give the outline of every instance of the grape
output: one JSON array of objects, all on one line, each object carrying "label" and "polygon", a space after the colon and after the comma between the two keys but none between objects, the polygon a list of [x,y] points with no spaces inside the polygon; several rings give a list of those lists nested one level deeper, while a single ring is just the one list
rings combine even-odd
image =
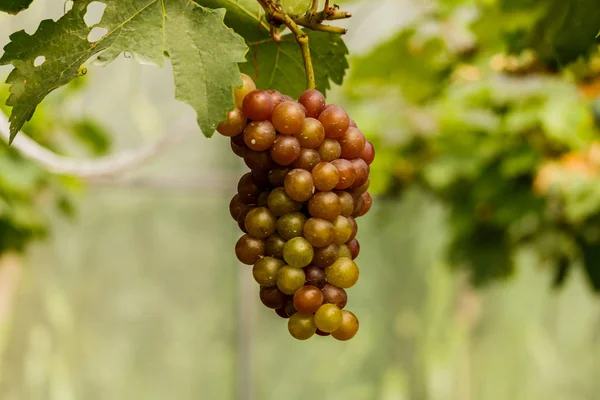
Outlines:
[{"label": "grape", "polygon": [[268,176],[269,181],[273,187],[283,187],[285,178],[290,170],[290,168],[282,167],[275,167],[269,171]]},{"label": "grape", "polygon": [[290,198],[296,201],[301,202],[308,201],[312,196],[315,190],[311,173],[302,169],[292,169],[285,178],[284,183],[285,191]]},{"label": "grape", "polygon": [[280,317],[284,319],[288,319],[290,317],[287,313],[285,309],[286,308],[279,308],[275,309],[276,314]]},{"label": "grape", "polygon": [[346,341],[352,339],[356,334],[359,328],[359,322],[356,316],[352,312],[345,310],[341,311],[342,316],[342,320],[339,328],[330,335],[336,339],[342,341]]},{"label": "grape", "polygon": [[283,260],[283,248],[286,242],[286,240],[282,238],[279,234],[275,233],[268,238],[265,242],[265,255],[271,257],[277,258]]},{"label": "grape", "polygon": [[322,331],[330,333],[340,328],[342,321],[342,313],[340,309],[333,304],[326,303],[321,306],[316,312],[314,316],[314,322],[317,328]]},{"label": "grape", "polygon": [[235,252],[238,259],[242,264],[252,265],[258,261],[260,257],[264,256],[265,252],[265,244],[263,240],[253,237],[245,233],[238,241],[235,246]]},{"label": "grape", "polygon": [[346,306],[348,298],[346,291],[343,289],[330,284],[326,284],[321,290],[323,294],[323,302],[326,304],[332,304],[336,305],[339,309],[343,309]]},{"label": "grape", "polygon": [[249,211],[245,219],[245,227],[249,234],[255,238],[264,239],[272,235],[275,231],[275,227],[276,219],[272,212],[267,207],[258,207]]},{"label": "grape", "polygon": [[254,121],[262,121],[270,119],[274,108],[274,103],[270,94],[262,90],[254,90],[246,95],[243,101],[243,113],[250,119]]},{"label": "grape", "polygon": [[281,166],[286,166],[291,164],[299,158],[301,151],[301,147],[298,141],[294,136],[286,135],[278,135],[277,138],[269,151],[273,161]]},{"label": "grape", "polygon": [[347,217],[351,216],[354,211],[354,200],[352,196],[352,195],[345,191],[338,191],[336,192],[335,192],[338,196],[340,200],[341,208],[341,215]]},{"label": "grape", "polygon": [[351,234],[352,236],[353,227],[348,219],[340,215],[333,222],[333,242],[338,245],[342,245],[350,240]]},{"label": "grape", "polygon": [[309,212],[312,217],[325,219],[329,221],[335,220],[341,213],[341,204],[338,196],[332,192],[318,192],[309,200],[308,207]]},{"label": "grape", "polygon": [[356,122],[352,119],[350,118],[349,128],[350,127],[358,128],[357,127],[357,126]]},{"label": "grape", "polygon": [[313,118],[318,118],[319,116],[325,108],[326,104],[325,97],[319,91],[312,89],[306,91],[299,97],[298,102],[303,105],[306,110],[306,116]]},{"label": "grape", "polygon": [[241,199],[240,195],[236,194],[231,200],[229,206],[230,213],[233,219],[237,221],[237,220],[240,216],[242,213],[247,212],[248,207]]},{"label": "grape", "polygon": [[224,136],[231,137],[236,136],[242,133],[247,123],[247,119],[243,112],[240,108],[237,107],[227,113],[226,120],[218,124],[217,130],[220,134]]},{"label": "grape", "polygon": [[274,104],[274,109],[279,105],[284,102],[286,101],[286,99],[279,91],[273,90],[267,90],[267,94],[268,92],[270,94]]},{"label": "grape", "polygon": [[361,187],[367,182],[369,178],[370,168],[364,160],[360,158],[355,158],[350,161],[355,173],[355,180],[352,185],[352,188],[356,188]]},{"label": "grape", "polygon": [[255,184],[262,190],[267,189],[265,188],[270,188],[270,183],[268,179],[268,171],[267,171],[260,169],[256,169],[251,171],[252,176]]},{"label": "grape", "polygon": [[326,161],[330,162],[337,159],[341,156],[341,146],[338,141],[334,139],[330,139],[326,138],[318,148],[318,151],[322,160],[322,161]]},{"label": "grape", "polygon": [[281,237],[285,240],[289,240],[302,235],[304,226],[307,218],[303,213],[295,212],[291,212],[293,213],[288,213],[282,216],[277,220],[276,225],[277,231]]},{"label": "grape", "polygon": [[240,179],[238,183],[238,195],[241,201],[245,204],[256,204],[257,199],[261,191],[259,187],[256,184],[250,172],[243,175]]},{"label": "grape", "polygon": [[[303,148],[315,149],[319,147],[323,142],[325,138],[325,133],[324,129],[322,125],[317,119],[311,118],[306,118],[303,122],[302,128],[300,132],[295,135],[298,140],[300,144]],[[340,149],[341,152],[341,146]]]},{"label": "grape", "polygon": [[305,280],[305,274],[303,270],[299,268],[295,268],[289,265],[285,265],[279,269],[277,276],[277,286],[280,291],[284,293],[289,295],[293,295],[297,290],[304,286]]},{"label": "grape", "polygon": [[368,180],[362,185],[353,189],[352,192],[352,196],[355,197],[355,196],[358,197],[367,192],[369,188],[370,184],[370,179],[366,179]]},{"label": "grape", "polygon": [[339,181],[339,173],[337,169],[333,164],[326,162],[321,162],[314,167],[312,171],[312,176],[314,184],[317,189],[321,191],[329,191],[335,188]]},{"label": "grape", "polygon": [[287,264],[296,268],[303,268],[307,266],[312,262],[314,255],[314,250],[307,240],[301,237],[294,237],[285,244],[283,251],[283,257]]},{"label": "grape", "polygon": [[338,256],[338,247],[333,243],[325,247],[319,248],[314,249],[314,255],[312,263],[318,267],[324,268],[332,264],[337,260]]},{"label": "grape", "polygon": [[267,307],[272,309],[276,309],[283,308],[287,300],[287,296],[275,287],[261,287],[260,289],[259,296],[262,303]]},{"label": "grape", "polygon": [[314,286],[308,285],[304,286],[296,291],[293,297],[293,303],[294,307],[298,312],[303,313],[311,314],[316,312],[320,308],[323,303],[323,295],[320,289]]},{"label": "grape", "polygon": [[243,134],[246,145],[251,149],[255,151],[264,151],[270,148],[273,144],[276,138],[276,131],[270,121],[253,121],[248,124],[244,130]]},{"label": "grape", "polygon": [[299,340],[306,340],[313,336],[316,331],[316,326],[314,322],[314,318],[312,314],[304,314],[298,312],[291,316],[288,321],[288,330],[291,335],[295,338]]},{"label": "grape", "polygon": [[358,232],[358,226],[354,217],[349,216],[351,217],[347,217],[353,228],[353,230],[350,240],[353,240],[356,236]]},{"label": "grape", "polygon": [[248,167],[252,170],[269,171],[274,165],[273,160],[271,159],[268,151],[257,152],[247,148],[244,157],[244,161]]},{"label": "grape", "polygon": [[296,313],[297,313],[297,311],[294,306],[293,301],[294,300],[291,300],[287,302],[284,309],[285,309],[285,313],[286,313],[288,317],[290,317]]},{"label": "grape", "polygon": [[[233,140],[235,138],[231,138],[230,145],[230,146],[232,150],[238,157],[243,158],[244,158],[246,154],[247,148],[244,143],[244,147],[239,145]],[[243,138],[243,134],[238,136]]]},{"label": "grape", "polygon": [[283,261],[275,258],[269,257],[263,257],[256,262],[253,267],[252,273],[255,280],[258,284],[264,287],[271,287],[276,286],[277,280],[277,274],[280,268],[286,264]]},{"label": "grape", "polygon": [[338,258],[334,263],[327,267],[325,269],[326,278],[329,283],[338,287],[346,289],[355,285],[359,277],[359,271],[357,265],[351,260],[347,258]]},{"label": "grape", "polygon": [[365,145],[360,157],[369,165],[373,163],[375,156],[375,151],[373,146],[371,142],[367,141],[366,140]]},{"label": "grape", "polygon": [[352,253],[349,247],[345,244],[339,246],[338,257],[343,257],[352,259]]},{"label": "grape", "polygon": [[360,208],[355,209],[355,217],[358,217],[363,216],[369,212],[371,208],[372,204],[372,198],[369,192],[367,192],[361,195],[361,199]]},{"label": "grape", "polygon": [[[318,118],[325,130],[326,137],[331,138],[339,138],[349,129],[349,118],[345,111],[341,107],[333,105],[333,106],[327,108],[320,114]],[[248,117],[249,115],[244,107],[244,112]]]},{"label": "grape", "polygon": [[351,253],[351,256],[352,260],[353,260],[357,258],[360,252],[360,246],[359,242],[356,239],[352,239],[346,244]]},{"label": "grape", "polygon": [[270,194],[270,191],[264,191],[260,193],[257,199],[257,206],[262,207],[267,207],[268,205],[268,198]]},{"label": "grape", "polygon": [[247,230],[245,226],[245,219],[250,210],[251,210],[255,207],[253,206],[247,206],[240,214],[236,220],[241,231],[247,234]]},{"label": "grape", "polygon": [[279,105],[273,110],[272,119],[273,125],[278,132],[285,134],[296,134],[301,132],[304,120],[305,120],[305,110],[303,106],[293,101],[286,101]]},{"label": "grape", "polygon": [[247,94],[255,90],[256,90],[256,86],[253,80],[247,75],[242,73],[241,75],[243,82],[242,86],[238,88],[234,88],[234,92],[235,104],[237,107],[242,108],[243,102]]},{"label": "grape", "polygon": [[319,336],[326,337],[326,336],[330,336],[331,334],[331,333],[320,331],[318,328],[315,333]]},{"label": "grape", "polygon": [[326,283],[325,275],[324,270],[316,266],[309,266],[305,268],[306,284],[309,285],[314,286],[318,288],[323,288]]},{"label": "grape", "polygon": [[277,216],[282,216],[288,213],[300,211],[303,205],[295,201],[288,196],[283,188],[275,188],[270,194],[268,200],[268,208]]},{"label": "grape", "polygon": [[352,163],[350,161],[343,159],[338,159],[331,162],[337,169],[339,173],[339,181],[335,188],[339,190],[346,189],[350,187],[355,182],[356,176]]},{"label": "grape", "polygon": [[310,218],[305,223],[303,231],[305,239],[314,247],[324,247],[329,245],[333,241],[334,237],[334,227],[332,223],[326,220],[318,218]]},{"label": "grape", "polygon": [[296,161],[291,165],[295,168],[299,168],[311,172],[317,164],[321,163],[321,159],[319,154],[316,150],[312,149],[302,148],[300,155]]},{"label": "grape", "polygon": [[339,139],[341,147],[341,157],[348,159],[359,157],[362,155],[365,145],[366,141],[364,136],[360,130],[353,127],[349,127],[346,131]]}]

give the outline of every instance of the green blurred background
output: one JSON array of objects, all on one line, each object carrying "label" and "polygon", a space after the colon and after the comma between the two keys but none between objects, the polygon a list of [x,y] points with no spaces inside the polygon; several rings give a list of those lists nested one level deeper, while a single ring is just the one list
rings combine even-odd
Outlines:
[{"label": "green blurred background", "polygon": [[[139,65],[123,56],[108,68],[91,68],[84,86],[64,100],[59,92],[52,95],[47,107],[62,118],[99,121],[110,137],[113,152],[137,147],[172,128],[189,132],[184,141],[140,169],[120,179],[87,183],[67,182],[77,205],[73,219],[52,211],[50,236],[21,254],[4,254],[0,275],[0,400],[232,399],[241,400],[320,399],[343,400],[594,400],[600,392],[600,308],[583,268],[573,268],[561,290],[553,289],[554,267],[536,248],[522,246],[514,249],[512,274],[504,279],[475,289],[466,269],[457,269],[445,252],[453,237],[448,219],[451,206],[417,185],[405,185],[397,195],[398,163],[387,150],[410,139],[419,112],[408,122],[397,111],[431,100],[438,84],[438,70],[425,77],[431,63],[392,44],[403,26],[427,29],[431,21],[423,17],[433,6],[416,1],[385,0],[380,2],[356,1],[343,5],[354,13],[345,39],[351,53],[350,88],[335,88],[329,100],[344,104],[370,138],[380,143],[382,156],[372,166],[379,194],[370,213],[359,221],[361,281],[350,293],[349,308],[359,316],[362,326],[356,339],[344,343],[317,338],[299,343],[287,334],[286,323],[260,305],[250,269],[238,264],[232,249],[240,233],[230,218],[227,206],[243,168],[222,136],[206,140],[198,131],[192,110],[174,100],[170,70]],[[63,12],[62,1],[37,0],[29,11],[14,17],[0,15],[0,47],[18,28],[33,32],[42,18],[59,18]],[[436,68],[444,70],[450,62],[444,51],[434,49]],[[389,61],[370,53],[391,44]],[[412,85],[418,89],[397,96],[390,87]],[[470,17],[447,0],[452,18]],[[13,178],[1,169],[2,180],[22,179],[23,169],[15,169]],[[470,34],[453,30],[459,39]],[[460,98],[452,93],[446,102]],[[0,68],[3,77],[10,69]],[[380,82],[369,81],[376,74]]]}]

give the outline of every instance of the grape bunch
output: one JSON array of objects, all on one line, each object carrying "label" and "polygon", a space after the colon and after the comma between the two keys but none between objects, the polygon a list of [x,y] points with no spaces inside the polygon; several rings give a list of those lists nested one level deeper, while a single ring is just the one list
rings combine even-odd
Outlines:
[{"label": "grape bunch", "polygon": [[274,90],[257,90],[251,77],[242,74],[244,85],[234,91],[236,107],[217,128],[218,133],[231,138],[232,151],[244,160],[250,171],[240,178],[236,194],[230,202],[230,213],[244,233],[235,246],[236,257],[244,264],[253,265],[253,277],[260,286],[260,299],[265,306],[274,310],[280,317],[288,319],[288,330],[295,339],[305,340],[315,335],[330,336],[342,341],[349,340],[357,333],[359,322],[353,313],[344,309],[347,302],[347,289],[355,285],[359,277],[359,270],[355,261],[361,248],[356,238],[358,227],[355,219],[367,213],[371,207],[372,199],[368,191],[370,166],[374,159],[374,149],[342,108],[334,104],[326,105],[324,96],[318,90],[306,90],[297,101]]}]

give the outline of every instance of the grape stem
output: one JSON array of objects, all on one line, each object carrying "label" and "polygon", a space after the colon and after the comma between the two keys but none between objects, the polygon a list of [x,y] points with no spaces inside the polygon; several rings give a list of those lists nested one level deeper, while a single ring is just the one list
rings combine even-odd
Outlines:
[{"label": "grape stem", "polygon": [[[307,35],[301,27],[317,31],[341,34],[345,34],[347,30],[340,27],[327,25],[323,24],[324,21],[351,18],[351,13],[340,11],[337,5],[330,7],[328,0],[325,3],[324,9],[318,13],[318,0],[313,0],[311,7],[305,14],[299,15],[287,14],[283,9],[280,4],[272,0],[257,0],[264,10],[267,18],[272,27],[278,28],[283,24],[292,32],[301,48],[302,55],[307,78],[307,89],[315,89],[316,85],[309,44],[309,39]],[[271,32],[272,36],[274,32],[272,28]]]}]

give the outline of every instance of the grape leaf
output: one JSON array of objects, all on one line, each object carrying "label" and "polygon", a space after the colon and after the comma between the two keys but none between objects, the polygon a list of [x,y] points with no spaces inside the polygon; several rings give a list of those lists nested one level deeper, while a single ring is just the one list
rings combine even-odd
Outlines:
[{"label": "grape leaf", "polygon": [[[105,51],[98,61],[103,64],[109,63],[122,52],[128,51],[140,60],[162,65],[164,54],[169,54],[173,61],[177,98],[193,106],[197,113],[199,125],[206,136],[212,135],[217,123],[225,118],[226,111],[234,107],[232,87],[241,85],[237,63],[243,61],[247,48],[242,39],[223,24],[224,10],[211,10],[189,0],[174,0],[167,2],[156,0],[135,0],[125,3],[119,0],[103,0],[106,7],[102,21],[95,27],[107,29],[107,33],[98,41],[90,43],[87,38],[93,27],[88,27],[83,20],[87,7],[93,0],[75,1],[72,9],[57,21],[45,20],[32,36],[22,31],[14,33],[0,60],[0,65],[12,63],[15,68],[6,81],[11,84],[11,95],[6,103],[13,107],[11,118],[11,139],[15,136],[25,122],[30,119],[39,103],[52,91],[74,79],[83,72],[82,64],[100,52]],[[33,62],[40,56],[45,57],[45,63],[36,67]]]},{"label": "grape leaf", "polygon": [[[195,0],[202,5],[213,8],[222,7],[227,10],[225,23],[245,38],[250,50],[247,56],[247,63],[240,65],[241,70],[252,77],[257,79],[257,86],[261,88],[276,89],[295,98],[306,89],[306,80],[301,51],[293,36],[289,35],[284,36],[282,41],[279,45],[271,40],[268,25],[263,17],[262,9],[255,0]],[[319,32],[307,31],[316,78],[317,88],[324,92],[330,88],[330,80],[338,85],[343,82],[345,71],[348,67],[347,57],[348,51],[340,35]],[[283,5],[287,8],[300,9],[306,6],[307,2],[303,0],[286,1]]]},{"label": "grape leaf", "polygon": [[34,0],[2,0],[0,3],[0,11],[5,12],[12,14],[16,14],[28,8]]},{"label": "grape leaf", "polygon": [[[241,66],[242,71],[255,78],[258,87],[275,89],[293,97],[297,97],[306,89],[306,80],[302,55],[299,47],[292,35],[285,35],[279,45],[271,40],[265,41],[252,45],[247,56],[248,62]],[[309,43],[313,63],[315,71],[315,77],[317,88],[323,92],[331,88],[330,80],[337,84],[342,84],[348,65],[347,59],[348,49],[339,35],[308,31]]]}]

